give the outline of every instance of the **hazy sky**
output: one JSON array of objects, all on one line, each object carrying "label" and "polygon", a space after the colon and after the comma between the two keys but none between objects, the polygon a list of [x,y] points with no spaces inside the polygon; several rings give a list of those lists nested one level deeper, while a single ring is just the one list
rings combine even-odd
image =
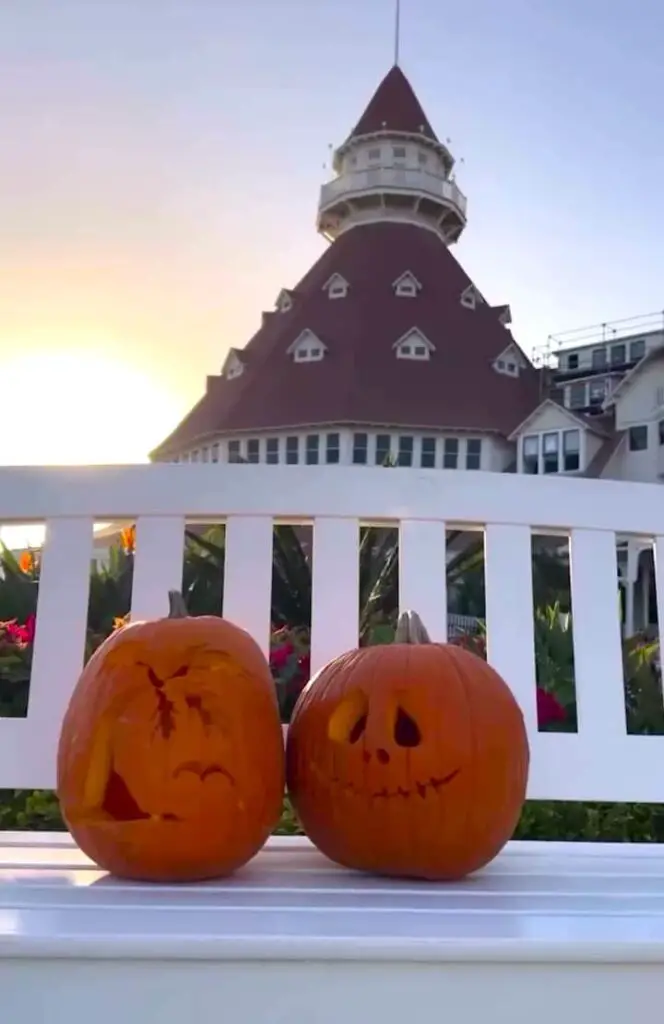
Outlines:
[{"label": "hazy sky", "polygon": [[[328,144],[342,141],[392,61],[393,0],[0,0],[0,349],[3,389],[0,405],[0,462],[117,461],[142,458],[201,393],[206,373],[218,372],[227,346],[244,344],[282,286],[293,286],[324,247],[313,226],[319,186],[327,178]],[[452,139],[460,186],[469,198],[469,225],[455,253],[490,301],[511,303],[517,339],[527,348],[543,343],[550,332],[664,308],[664,127],[664,3],[650,0],[402,0],[402,64],[440,137]]]}]

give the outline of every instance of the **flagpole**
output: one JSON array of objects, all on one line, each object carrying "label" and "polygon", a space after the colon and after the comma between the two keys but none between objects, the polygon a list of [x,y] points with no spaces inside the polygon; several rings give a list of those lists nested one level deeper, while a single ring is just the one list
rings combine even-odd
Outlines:
[{"label": "flagpole", "polygon": [[395,0],[395,28],[394,51],[394,64],[398,66],[400,55],[400,0]]}]

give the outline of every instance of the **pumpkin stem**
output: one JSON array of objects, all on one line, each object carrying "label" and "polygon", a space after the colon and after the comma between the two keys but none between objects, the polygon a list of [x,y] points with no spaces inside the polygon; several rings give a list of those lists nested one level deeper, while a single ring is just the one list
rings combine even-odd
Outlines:
[{"label": "pumpkin stem", "polygon": [[397,623],[394,640],[394,643],[419,644],[427,644],[431,643],[430,637],[422,621],[417,613],[411,610],[407,610],[400,614]]},{"label": "pumpkin stem", "polygon": [[184,599],[181,593],[175,590],[168,591],[169,609],[168,619],[179,619],[188,617],[188,613]]}]

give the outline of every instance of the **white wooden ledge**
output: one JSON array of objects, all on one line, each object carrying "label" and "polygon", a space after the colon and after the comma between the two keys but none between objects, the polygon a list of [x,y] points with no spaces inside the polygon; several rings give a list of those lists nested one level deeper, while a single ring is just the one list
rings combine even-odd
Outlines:
[{"label": "white wooden ledge", "polygon": [[[639,1018],[639,1010],[664,999],[664,849],[656,846],[512,843],[489,869],[459,884],[431,885],[363,876],[336,868],[301,838],[275,838],[249,866],[229,880],[190,886],[148,886],[109,879],[62,834],[3,833],[0,839],[0,992],[20,1023],[71,1024],[94,1012],[96,1024],[157,1020],[171,1024],[189,1013],[198,1023],[273,1024],[304,1015],[308,1024],[366,1024],[367,1019],[402,1024],[416,1002],[418,1024],[439,1021],[442,999],[455,1019],[531,1022],[536,998],[538,1024],[559,1023],[562,1013],[577,1021],[600,1011],[604,1022]],[[565,990],[566,1009],[557,1001]]]}]

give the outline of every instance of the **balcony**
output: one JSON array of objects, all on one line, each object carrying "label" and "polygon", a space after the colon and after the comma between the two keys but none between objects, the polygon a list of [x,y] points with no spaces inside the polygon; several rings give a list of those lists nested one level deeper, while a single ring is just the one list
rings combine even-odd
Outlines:
[{"label": "balcony", "polygon": [[425,198],[454,209],[465,221],[467,204],[467,199],[455,183],[423,170],[392,167],[369,169],[342,175],[326,184],[321,189],[319,208],[321,214],[340,201],[349,201],[366,193],[384,190],[410,194],[415,198]]}]

